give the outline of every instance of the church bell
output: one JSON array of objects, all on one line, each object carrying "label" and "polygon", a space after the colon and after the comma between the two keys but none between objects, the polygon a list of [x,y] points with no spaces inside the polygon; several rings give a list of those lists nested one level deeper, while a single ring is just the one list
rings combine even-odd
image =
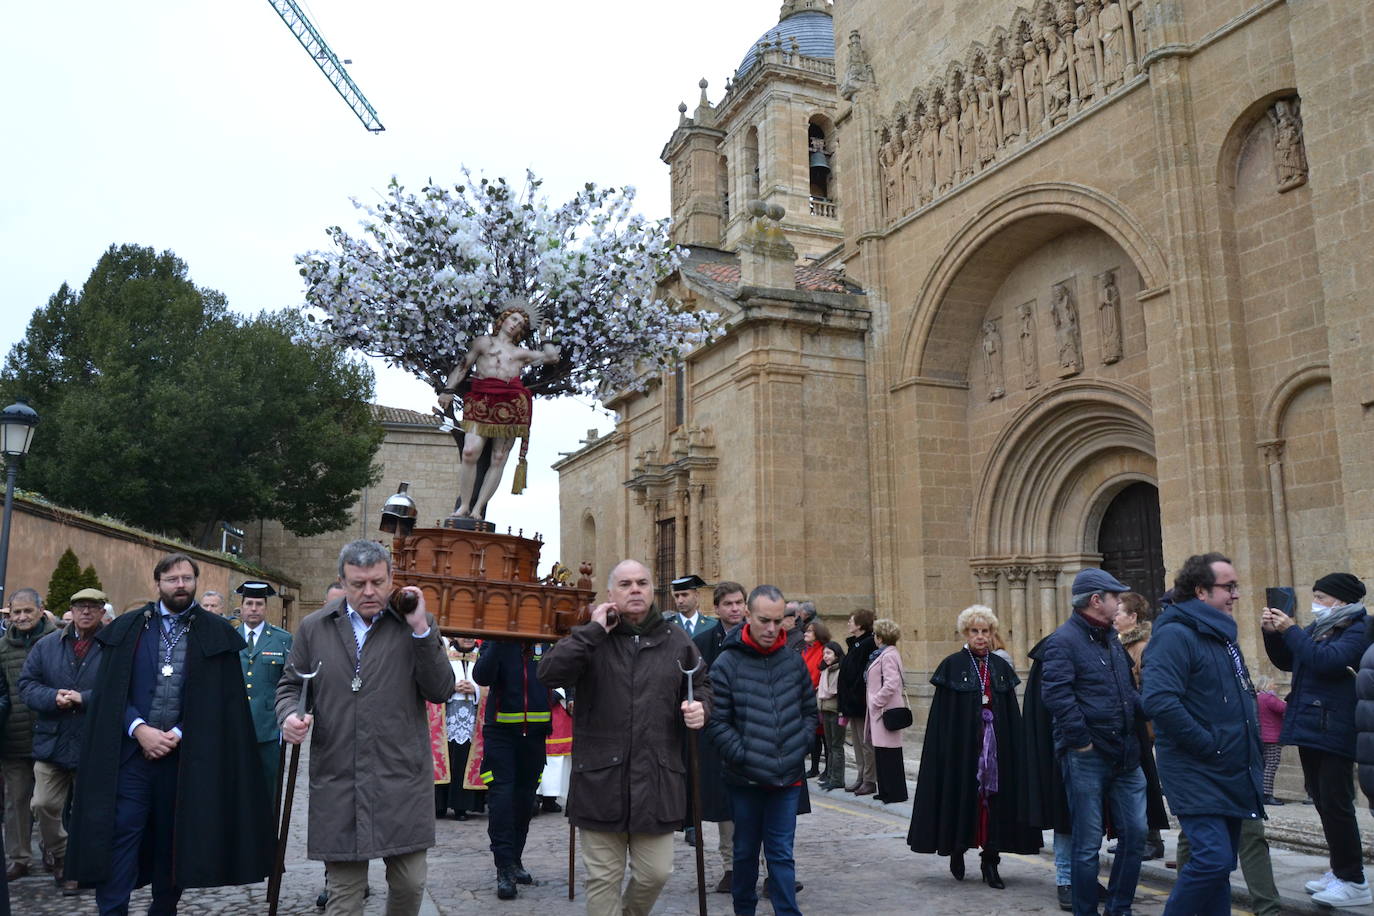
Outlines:
[{"label": "church bell", "polygon": [[822,174],[815,177],[823,178],[827,176],[830,170],[829,161],[829,156],[824,152],[814,148],[809,155],[809,167],[813,174],[819,171]]}]

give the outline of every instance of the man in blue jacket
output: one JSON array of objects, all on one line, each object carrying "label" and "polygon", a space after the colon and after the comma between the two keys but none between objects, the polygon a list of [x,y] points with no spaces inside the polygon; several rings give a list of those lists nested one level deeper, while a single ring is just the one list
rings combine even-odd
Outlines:
[{"label": "man in blue jacket", "polygon": [[1237,641],[1237,626],[1231,611],[1241,589],[1230,560],[1218,552],[1190,556],[1176,575],[1171,601],[1154,624],[1152,639],[1144,655],[1148,672],[1143,684],[1143,704],[1154,724],[1159,775],[1171,809],[1191,843],[1193,855],[1180,872],[1166,907],[1165,914],[1230,913],[1230,872],[1236,867],[1241,823],[1263,817],[1262,764],[1254,687]]},{"label": "man in blue jacket", "polygon": [[1119,596],[1130,588],[1102,569],[1090,568],[1078,572],[1072,586],[1072,615],[1045,644],[1042,667],[1041,697],[1052,715],[1055,750],[1062,768],[1072,824],[1072,899],[1075,916],[1097,914],[1099,859],[1104,805],[1108,807],[1119,838],[1118,852],[1112,867],[1106,904],[1106,914],[1129,914],[1138,881],[1146,827],[1145,784],[1135,723],[1143,713],[1131,673],[1131,660],[1114,631],[1113,620],[1119,607]]},{"label": "man in blue jacket", "polygon": [[19,679],[19,695],[35,716],[33,747],[35,783],[32,807],[45,851],[52,858],[54,879],[68,897],[80,892],[75,881],[62,879],[68,838],[62,816],[79,767],[82,737],[100,663],[101,645],[93,638],[101,625],[106,594],[94,588],[85,588],[70,597],[72,625],[42,637],[27,657]]},{"label": "man in blue jacket", "polygon": [[782,624],[786,606],[781,592],[772,585],[759,585],[749,596],[746,624],[728,634],[710,674],[715,703],[706,733],[720,754],[734,818],[733,874],[732,891],[736,916],[754,916],[757,904],[756,886],[760,845],[767,860],[769,893],[774,913],[780,916],[801,916],[797,905],[793,848],[799,799],[805,776],[805,757],[811,745],[819,714],[809,673],[799,654],[787,650]]}]

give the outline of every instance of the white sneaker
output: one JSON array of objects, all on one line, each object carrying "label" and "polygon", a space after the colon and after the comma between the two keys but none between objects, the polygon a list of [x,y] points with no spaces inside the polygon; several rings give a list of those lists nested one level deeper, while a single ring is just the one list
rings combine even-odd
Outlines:
[{"label": "white sneaker", "polygon": [[1365,905],[1374,903],[1374,897],[1371,893],[1368,882],[1360,883],[1347,882],[1339,879],[1334,879],[1326,890],[1314,894],[1312,898],[1315,902],[1334,907],[1349,907]]},{"label": "white sneaker", "polygon": [[1306,882],[1305,887],[1306,891],[1310,894],[1320,893],[1328,888],[1332,882],[1336,880],[1334,873],[1328,869],[1322,876],[1314,880]]}]

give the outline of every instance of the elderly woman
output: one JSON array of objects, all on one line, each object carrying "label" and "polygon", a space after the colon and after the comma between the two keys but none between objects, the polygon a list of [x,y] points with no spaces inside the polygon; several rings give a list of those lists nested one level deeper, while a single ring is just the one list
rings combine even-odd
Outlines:
[{"label": "elderly woman", "polygon": [[1329,871],[1305,885],[1317,903],[1338,907],[1368,904],[1374,899],[1364,875],[1361,842],[1354,806],[1354,763],[1356,754],[1355,685],[1351,672],[1358,668],[1368,642],[1366,635],[1365,585],[1352,574],[1337,571],[1314,582],[1311,625],[1300,627],[1283,611],[1266,607],[1261,620],[1265,648],[1271,662],[1280,670],[1292,672],[1292,683],[1279,744],[1297,745],[1306,788],[1316,805],[1329,851]]},{"label": "elderly woman", "polygon": [[901,731],[889,729],[883,715],[889,710],[909,708],[905,696],[901,656],[895,646],[900,637],[900,629],[892,619],[879,619],[874,624],[873,631],[876,647],[865,669],[867,727],[873,743],[876,775],[876,799],[885,803],[905,802],[908,797],[903,760]]},{"label": "elderly woman", "polygon": [[1040,850],[1040,833],[1025,826],[1019,781],[1023,774],[1019,762],[1024,754],[1021,715],[1015,692],[1019,680],[1012,666],[990,651],[998,622],[990,608],[975,604],[959,614],[956,627],[967,643],[943,660],[930,679],[935,688],[926,728],[907,844],[916,852],[950,856],[950,871],[958,881],[964,878],[964,852],[971,847],[981,847],[983,881],[996,890],[1006,887],[998,871],[1001,851],[1028,854]]},{"label": "elderly woman", "polygon": [[[1119,640],[1132,661],[1132,677],[1137,690],[1141,689],[1144,653],[1150,639],[1155,612],[1146,598],[1135,591],[1120,594],[1118,610],[1113,619],[1113,625]],[[1146,780],[1147,834],[1141,860],[1161,859],[1165,852],[1161,831],[1170,827],[1153,751],[1153,736],[1146,723],[1137,721],[1137,731],[1141,749],[1141,767]],[[1115,855],[1115,846],[1107,851]]]}]

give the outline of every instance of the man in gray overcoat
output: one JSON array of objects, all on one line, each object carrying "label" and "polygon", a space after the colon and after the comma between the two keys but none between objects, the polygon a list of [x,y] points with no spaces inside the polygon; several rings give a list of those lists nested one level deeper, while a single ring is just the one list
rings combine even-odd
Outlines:
[{"label": "man in gray overcoat", "polygon": [[[387,864],[388,914],[413,916],[419,912],[427,874],[426,852],[435,842],[432,765],[425,701],[443,703],[454,693],[455,677],[439,639],[439,630],[417,589],[408,588],[419,599],[415,610],[403,616],[389,606],[392,587],[390,555],[376,542],[358,539],[340,551],[338,570],[345,594],[305,618],[298,629],[276,696],[277,715],[286,742],[300,744],[312,727],[307,855],[325,862],[329,890],[329,914],[362,914],[369,860],[381,857]],[[296,712],[302,681],[297,672],[310,672],[321,666],[309,689],[314,712],[301,718]]]}]

